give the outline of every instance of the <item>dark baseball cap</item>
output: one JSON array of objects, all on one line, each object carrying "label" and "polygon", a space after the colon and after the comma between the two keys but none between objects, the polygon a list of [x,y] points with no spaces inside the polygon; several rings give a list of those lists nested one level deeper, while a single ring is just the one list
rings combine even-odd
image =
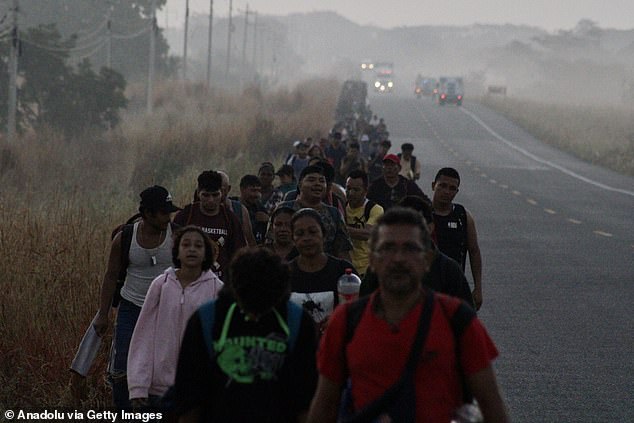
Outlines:
[{"label": "dark baseball cap", "polygon": [[155,210],[172,213],[180,210],[181,209],[172,203],[172,198],[167,189],[161,186],[155,185],[144,190],[140,195],[141,201],[140,206],[151,210]]}]

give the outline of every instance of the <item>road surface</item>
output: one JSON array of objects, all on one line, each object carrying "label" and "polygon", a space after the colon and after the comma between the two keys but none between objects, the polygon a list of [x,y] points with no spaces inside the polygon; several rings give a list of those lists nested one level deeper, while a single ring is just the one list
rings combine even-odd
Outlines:
[{"label": "road surface", "polygon": [[495,367],[513,422],[634,422],[634,179],[583,162],[544,144],[501,116],[478,104],[466,102],[462,107],[432,105],[430,98],[417,99],[386,95],[371,97],[372,110],[386,121],[393,146],[391,152],[398,152],[402,142],[411,142],[422,165],[421,188],[431,197],[431,183],[437,170],[447,165],[456,168],[461,174],[460,191],[455,201],[464,204],[475,217],[483,260],[484,303],[479,315],[490,332],[501,353]]}]

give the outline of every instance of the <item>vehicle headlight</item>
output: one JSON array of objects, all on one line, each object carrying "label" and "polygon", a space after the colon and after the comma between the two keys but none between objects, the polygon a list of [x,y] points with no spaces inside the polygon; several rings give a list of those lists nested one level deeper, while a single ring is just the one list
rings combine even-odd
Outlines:
[{"label": "vehicle headlight", "polygon": [[385,86],[383,85],[381,85],[380,88],[381,91],[385,91]]},{"label": "vehicle headlight", "polygon": [[367,65],[366,64],[362,64],[361,67],[362,69],[366,69]]},{"label": "vehicle headlight", "polygon": [[374,65],[372,64],[370,64],[368,65],[369,69],[374,69]]},{"label": "vehicle headlight", "polygon": [[377,89],[378,88],[381,86],[381,83],[378,81],[376,81],[374,85]]},{"label": "vehicle headlight", "polygon": [[393,86],[393,82],[389,81],[391,82],[387,82],[389,83],[387,84],[389,88],[392,88]]}]

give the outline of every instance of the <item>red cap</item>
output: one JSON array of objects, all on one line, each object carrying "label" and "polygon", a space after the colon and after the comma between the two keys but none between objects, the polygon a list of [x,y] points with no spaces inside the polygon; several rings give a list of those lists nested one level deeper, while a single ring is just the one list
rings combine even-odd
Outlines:
[{"label": "red cap", "polygon": [[400,166],[400,160],[398,156],[394,154],[388,154],[384,156],[383,161],[383,162],[388,161],[390,161]]}]

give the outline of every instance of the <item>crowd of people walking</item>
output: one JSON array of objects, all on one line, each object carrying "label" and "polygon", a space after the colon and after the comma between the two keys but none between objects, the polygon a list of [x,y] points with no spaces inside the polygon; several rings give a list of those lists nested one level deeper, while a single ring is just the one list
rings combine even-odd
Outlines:
[{"label": "crowd of people walking", "polygon": [[[218,169],[202,171],[193,185],[193,201],[178,208],[166,188],[152,185],[140,194],[139,218],[115,231],[101,289],[98,313],[91,324],[99,337],[107,332],[112,314],[116,315],[108,372],[114,407],[124,410],[157,410],[182,422],[336,422],[340,421],[451,422],[466,405],[478,409],[487,422],[509,421],[491,364],[499,352],[475,313],[483,305],[482,264],[474,216],[463,206],[454,202],[460,186],[460,174],[449,166],[438,171],[427,196],[418,184],[423,163],[414,154],[414,144],[406,143],[394,154],[385,122],[375,118],[358,137],[336,126],[327,138],[294,141],[289,155],[278,166],[266,161],[239,179],[239,190],[233,195],[228,174]],[[344,303],[337,294],[339,276],[356,273],[361,279],[360,300]],[[75,394],[86,372],[75,366],[71,367]],[[469,262],[474,287],[470,287],[464,271]]]}]

